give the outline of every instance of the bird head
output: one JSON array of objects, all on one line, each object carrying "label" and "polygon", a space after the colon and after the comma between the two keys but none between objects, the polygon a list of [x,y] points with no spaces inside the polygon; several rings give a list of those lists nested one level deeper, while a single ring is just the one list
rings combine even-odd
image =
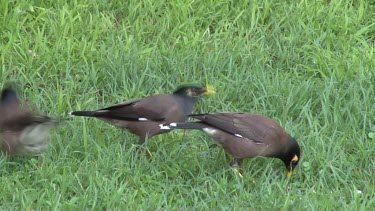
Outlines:
[{"label": "bird head", "polygon": [[212,86],[200,87],[201,86],[186,85],[188,86],[183,86],[178,88],[178,89],[173,93],[178,95],[187,96],[193,98],[199,97],[200,95],[204,94],[208,95],[216,93],[215,92]]},{"label": "bird head", "polygon": [[286,167],[287,173],[287,177],[290,178],[293,172],[294,168],[298,165],[300,158],[300,148],[297,142],[294,138],[292,138],[290,139],[289,148],[286,154],[281,158],[283,161]]},{"label": "bird head", "polygon": [[18,100],[17,96],[16,91],[15,91],[11,88],[6,88],[2,90],[0,100],[0,104],[2,105],[10,103],[18,102]]}]

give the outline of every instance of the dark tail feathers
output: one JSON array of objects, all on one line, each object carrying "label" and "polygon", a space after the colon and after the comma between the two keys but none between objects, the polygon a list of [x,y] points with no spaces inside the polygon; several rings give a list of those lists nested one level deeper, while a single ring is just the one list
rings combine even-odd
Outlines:
[{"label": "dark tail feathers", "polygon": [[203,123],[197,122],[180,122],[176,123],[172,123],[160,124],[160,129],[164,130],[175,129],[194,129],[201,130],[206,127],[208,126]]},{"label": "dark tail feathers", "polygon": [[191,114],[187,116],[194,118],[195,117],[196,117],[208,115],[211,113],[202,113],[200,114]]},{"label": "dark tail feathers", "polygon": [[98,117],[101,116],[97,114],[101,112],[93,111],[74,111],[70,113],[71,115],[78,116],[94,117]]}]

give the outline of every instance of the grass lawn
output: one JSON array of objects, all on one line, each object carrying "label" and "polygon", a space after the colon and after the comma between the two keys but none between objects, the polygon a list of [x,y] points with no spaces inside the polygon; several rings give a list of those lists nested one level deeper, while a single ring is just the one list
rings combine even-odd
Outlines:
[{"label": "grass lawn", "polygon": [[246,1],[149,1],[90,1],[86,0],[64,1],[0,1],[0,88],[7,81],[17,82],[23,89],[23,97],[51,117],[67,117],[70,111],[95,109],[130,99],[161,93],[169,93],[181,84],[192,83],[214,85],[217,95],[202,98],[194,112],[241,111],[263,114],[275,119],[297,139],[302,148],[302,158],[290,181],[286,179],[285,165],[279,160],[261,157],[244,161],[244,179],[235,175],[229,167],[230,158],[220,147],[212,147],[213,140],[203,132],[179,130],[152,138],[147,145],[153,153],[152,160],[136,152],[137,137],[98,120],[78,117],[73,117],[53,130],[51,147],[39,156],[21,156],[8,158],[0,152],[0,210],[203,210],[375,210],[375,2],[371,0],[292,1],[260,0]]}]

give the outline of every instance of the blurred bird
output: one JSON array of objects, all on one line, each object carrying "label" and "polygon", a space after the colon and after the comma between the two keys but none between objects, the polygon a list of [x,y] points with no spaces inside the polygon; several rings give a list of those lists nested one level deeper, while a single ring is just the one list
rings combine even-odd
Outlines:
[{"label": "blurred bird", "polygon": [[20,102],[15,91],[10,87],[2,89],[0,103],[0,141],[2,150],[8,155],[25,154],[36,154],[41,152],[47,148],[49,143],[49,132],[51,128],[55,123],[55,121],[46,116],[35,115],[28,106]]},{"label": "blurred bird", "polygon": [[[143,98],[141,99],[131,100],[108,107],[92,111],[75,111],[71,112],[71,115],[78,116],[95,117],[128,131],[138,136],[139,138],[138,144],[144,144],[146,140],[156,135],[168,132],[171,130],[160,130],[159,125],[163,123],[178,122],[182,122],[186,121],[188,115],[192,113],[193,108],[197,98],[203,94],[211,94],[215,93],[211,86],[203,87],[189,85],[180,87],[173,94],[160,94]],[[147,149],[148,156],[151,156],[151,152]]]},{"label": "blurred bird", "polygon": [[[288,179],[292,174],[293,170],[298,164],[300,157],[300,147],[295,139],[285,132],[286,131],[273,120],[267,117],[261,115],[244,113],[214,113],[210,114],[194,114],[189,116],[201,121],[194,122],[175,122],[167,124],[161,124],[159,128],[168,130],[173,129],[194,129],[201,130],[212,136],[216,143],[223,148],[227,152],[233,156],[233,160],[229,163],[238,174],[238,168],[242,166],[243,159],[259,156],[272,157],[280,159],[283,161],[286,167]],[[241,172],[239,174],[242,178]]]}]

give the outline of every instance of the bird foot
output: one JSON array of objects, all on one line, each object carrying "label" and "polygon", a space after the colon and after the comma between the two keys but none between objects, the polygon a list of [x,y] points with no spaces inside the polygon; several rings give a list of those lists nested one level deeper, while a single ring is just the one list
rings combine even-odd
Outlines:
[{"label": "bird foot", "polygon": [[137,154],[142,154],[143,156],[144,152],[148,158],[152,158],[152,154],[150,150],[149,151],[148,147],[140,145],[136,145],[135,148],[136,148],[135,152],[136,150]]},{"label": "bird foot", "polygon": [[146,147],[146,153],[147,157],[152,158],[152,154],[150,150]]},{"label": "bird foot", "polygon": [[234,167],[232,167],[232,169],[236,174],[242,178],[243,178],[243,173],[242,168]]}]

